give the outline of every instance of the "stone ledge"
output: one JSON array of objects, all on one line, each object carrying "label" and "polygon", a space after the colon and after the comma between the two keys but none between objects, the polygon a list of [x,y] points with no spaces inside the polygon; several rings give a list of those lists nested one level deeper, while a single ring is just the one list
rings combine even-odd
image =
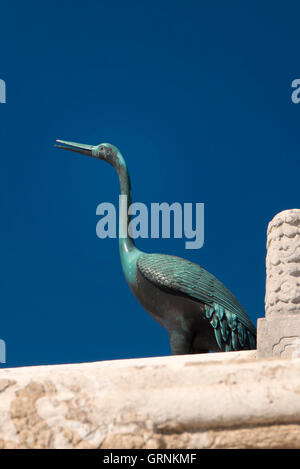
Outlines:
[{"label": "stone ledge", "polygon": [[299,336],[300,328],[300,316],[296,314],[292,315],[278,316],[274,315],[270,318],[258,318],[257,337],[257,354],[258,358],[265,358],[269,357],[280,358],[295,358],[300,357],[300,340]]},{"label": "stone ledge", "polygon": [[300,359],[256,359],[256,351],[200,355],[175,356],[66,365],[42,366],[0,370],[0,448],[212,448],[300,448]]}]

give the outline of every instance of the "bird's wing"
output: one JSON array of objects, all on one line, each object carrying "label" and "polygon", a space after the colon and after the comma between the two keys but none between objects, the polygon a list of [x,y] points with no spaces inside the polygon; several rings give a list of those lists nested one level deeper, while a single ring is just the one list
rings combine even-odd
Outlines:
[{"label": "bird's wing", "polygon": [[220,349],[226,348],[225,343],[232,350],[237,350],[239,347],[237,341],[238,338],[241,348],[246,347],[248,342],[251,348],[255,347],[256,330],[245,311],[237,300],[227,288],[215,277],[200,266],[194,263],[175,256],[156,254],[145,254],[138,259],[137,266],[141,274],[151,282],[162,288],[190,297],[203,303],[206,305],[206,315],[214,328],[217,341],[219,345]]}]

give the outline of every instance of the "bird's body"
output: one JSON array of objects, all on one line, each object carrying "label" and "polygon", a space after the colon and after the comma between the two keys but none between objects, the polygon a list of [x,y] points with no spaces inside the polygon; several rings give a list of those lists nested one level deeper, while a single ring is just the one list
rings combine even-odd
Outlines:
[{"label": "bird's body", "polygon": [[109,144],[102,144],[98,146],[80,145],[73,142],[58,141],[74,148],[62,147],[67,149],[105,160],[114,166],[118,173],[121,187],[121,194],[126,196],[126,204],[121,206],[119,225],[119,245],[121,261],[125,277],[132,291],[140,303],[156,321],[168,331],[172,353],[179,354],[199,353],[213,351],[229,351],[256,348],[256,331],[254,326],[241,305],[225,286],[215,277],[197,264],[175,256],[144,253],[137,249],[133,240],[128,233],[128,226],[130,219],[128,215],[128,208],[131,203],[131,189],[129,176],[125,160],[117,148]]},{"label": "bird's body", "polygon": [[158,254],[143,254],[137,259],[136,270],[135,294],[148,312],[154,316],[169,332],[172,350],[176,353],[199,353],[211,350],[216,351],[224,350],[228,351],[255,347],[255,329],[242,307],[228,290],[212,275],[199,265],[178,257]]}]

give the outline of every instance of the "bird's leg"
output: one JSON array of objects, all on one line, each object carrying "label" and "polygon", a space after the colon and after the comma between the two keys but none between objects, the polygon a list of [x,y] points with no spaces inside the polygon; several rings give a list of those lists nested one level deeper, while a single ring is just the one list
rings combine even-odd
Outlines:
[{"label": "bird's leg", "polygon": [[189,354],[191,353],[192,337],[184,331],[180,330],[172,329],[174,330],[169,331],[170,344],[172,353],[174,355],[178,355]]}]

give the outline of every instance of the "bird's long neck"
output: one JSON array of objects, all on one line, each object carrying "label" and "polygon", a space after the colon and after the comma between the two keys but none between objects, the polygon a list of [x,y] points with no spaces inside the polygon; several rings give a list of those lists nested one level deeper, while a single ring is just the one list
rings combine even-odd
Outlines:
[{"label": "bird's long neck", "polygon": [[119,177],[121,197],[120,196],[119,211],[119,247],[122,265],[127,280],[129,281],[134,274],[135,263],[133,262],[139,252],[135,246],[134,240],[133,240],[128,231],[131,216],[128,213],[128,209],[132,202],[131,186],[129,174],[127,166],[122,154],[118,151],[117,153],[117,157],[112,164],[115,168]]}]

